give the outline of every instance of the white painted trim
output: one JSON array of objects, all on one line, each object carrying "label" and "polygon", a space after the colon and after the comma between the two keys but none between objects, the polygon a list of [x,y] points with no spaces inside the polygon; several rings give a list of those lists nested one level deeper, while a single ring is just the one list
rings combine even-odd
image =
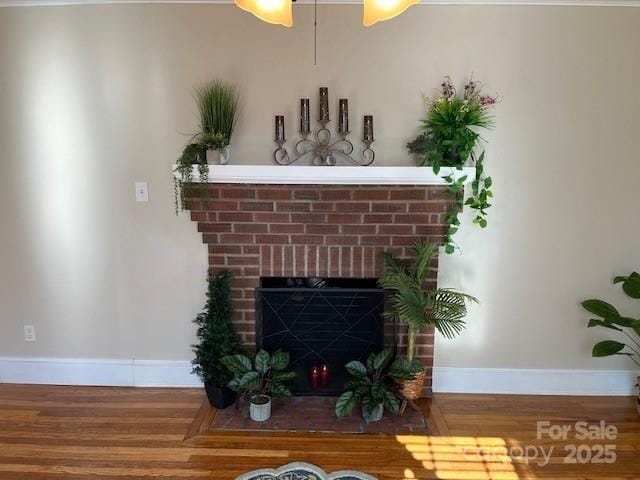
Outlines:
[{"label": "white painted trim", "polygon": [[[461,171],[450,168],[442,168],[441,172],[437,175],[433,173],[433,169],[429,167],[392,166],[374,167],[340,166],[329,167],[307,166],[247,165],[209,165],[208,183],[267,184],[358,185],[443,185],[447,183],[440,177],[453,173],[457,178],[467,174],[467,184],[473,180],[475,173],[475,167],[464,167]],[[197,182],[199,178],[198,167],[194,166],[192,172],[193,181]],[[175,164],[173,168],[175,178],[179,178]]]},{"label": "white painted trim", "polygon": [[[197,376],[191,374],[191,365],[189,361],[115,359],[44,358],[0,357],[0,383],[21,383],[102,386],[166,387],[200,387],[201,383]],[[575,395],[633,395],[638,372],[621,370],[561,370],[434,367],[433,392],[508,394]]]},{"label": "white painted trim", "polygon": [[632,395],[636,392],[634,386],[637,380],[638,372],[623,370],[571,370],[525,369],[472,368],[434,367],[433,374],[433,391],[441,393],[472,393],[550,395]]},{"label": "white painted trim", "polygon": [[0,383],[21,383],[67,385],[156,387],[194,387],[202,385],[197,376],[191,374],[191,365],[189,361],[146,360],[128,359],[97,359],[0,357]]},{"label": "white painted trim", "polygon": [[[512,6],[561,6],[584,7],[640,7],[640,0],[422,0],[422,5],[477,5]],[[58,6],[65,5],[89,5],[112,4],[232,4],[234,0],[0,0],[0,7]],[[322,4],[362,4],[362,0],[318,0]],[[312,3],[313,0],[298,0],[298,4]]]}]

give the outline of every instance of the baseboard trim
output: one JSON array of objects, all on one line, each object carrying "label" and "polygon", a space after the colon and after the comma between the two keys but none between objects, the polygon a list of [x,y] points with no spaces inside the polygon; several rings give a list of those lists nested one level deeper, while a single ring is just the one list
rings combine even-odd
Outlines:
[{"label": "baseboard trim", "polygon": [[[13,383],[106,386],[161,387],[198,387],[202,385],[198,377],[192,373],[190,361],[147,360],[129,359],[101,359],[0,357],[0,383]],[[433,367],[433,391],[437,393],[471,393],[549,395],[634,395],[638,372],[619,370],[561,370]]]},{"label": "baseboard trim", "polygon": [[625,396],[634,394],[637,380],[638,372],[623,370],[571,370],[525,369],[471,368],[439,367],[433,367],[433,391],[437,393],[468,393],[501,394],[558,395],[608,395]]},{"label": "baseboard trim", "polygon": [[130,359],[88,359],[0,357],[0,382],[5,383],[49,384],[64,385],[109,386],[158,387],[193,387],[202,386],[199,378],[191,373],[192,366],[189,361],[146,360]]}]

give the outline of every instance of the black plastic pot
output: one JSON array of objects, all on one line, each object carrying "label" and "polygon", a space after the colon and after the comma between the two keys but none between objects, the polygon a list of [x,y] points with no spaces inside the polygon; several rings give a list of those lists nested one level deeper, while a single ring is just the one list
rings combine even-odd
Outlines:
[{"label": "black plastic pot", "polygon": [[234,404],[236,400],[236,392],[235,392],[227,387],[221,387],[214,385],[209,384],[205,384],[205,390],[209,401],[212,406],[218,409],[224,409]]}]

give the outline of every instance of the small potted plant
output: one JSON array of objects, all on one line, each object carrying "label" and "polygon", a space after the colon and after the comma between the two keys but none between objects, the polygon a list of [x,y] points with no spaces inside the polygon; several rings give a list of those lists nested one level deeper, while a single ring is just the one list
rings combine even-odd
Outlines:
[{"label": "small potted plant", "polygon": [[379,280],[379,285],[390,292],[390,311],[385,312],[385,316],[397,318],[408,326],[408,338],[407,355],[405,367],[415,373],[413,380],[401,380],[401,395],[408,400],[416,400],[422,393],[426,377],[426,370],[415,358],[417,336],[423,329],[432,326],[447,338],[453,338],[465,328],[466,305],[468,301],[478,302],[475,298],[467,294],[446,288],[428,288],[427,283],[432,263],[437,254],[438,246],[423,240],[417,240],[412,247],[413,259],[406,261],[386,252],[384,256],[384,271]]},{"label": "small potted plant", "polygon": [[232,275],[230,271],[226,270],[218,275],[208,277],[208,285],[207,300],[204,310],[195,318],[194,322],[197,326],[197,337],[200,342],[192,347],[196,357],[192,361],[194,373],[198,374],[204,384],[207,396],[211,405],[220,409],[226,408],[234,403],[236,398],[235,392],[226,386],[233,376],[220,360],[224,357],[242,351],[241,343],[235,331],[232,321],[231,282]]},{"label": "small potted plant", "polygon": [[[588,299],[581,304],[588,312],[600,318],[590,319],[588,323],[589,328],[598,326],[615,331],[626,337],[625,343],[614,340],[604,340],[593,346],[592,357],[602,357],[616,355],[626,356],[640,368],[640,319],[622,316],[616,307],[604,301],[597,299]],[[640,274],[634,272],[627,276],[618,276],[614,278],[613,284],[622,284],[622,289],[627,296],[634,299],[640,299]],[[637,412],[640,416],[640,385],[635,385],[639,389],[636,401]],[[637,382],[640,384],[640,375]]]},{"label": "small potted plant", "polygon": [[255,421],[266,421],[271,417],[272,398],[288,397],[292,394],[285,384],[296,377],[295,372],[285,371],[289,364],[289,354],[278,350],[271,355],[264,350],[260,350],[253,359],[241,354],[232,355],[222,358],[222,362],[234,376],[228,385],[233,390],[242,394],[249,403],[250,418]]},{"label": "small potted plant", "polygon": [[184,184],[193,182],[192,167],[197,166],[200,183],[207,183],[209,170],[208,165],[211,158],[210,153],[214,151],[218,153],[218,164],[227,164],[230,156],[230,143],[237,122],[239,98],[237,88],[233,85],[217,79],[204,84],[195,90],[194,97],[198,107],[200,119],[199,131],[192,136],[177,161],[176,171],[179,177],[175,182],[176,212],[185,207]]},{"label": "small potted plant", "polygon": [[394,393],[395,381],[406,380],[413,378],[412,374],[400,364],[396,362],[389,368],[392,358],[392,350],[388,348],[380,352],[370,354],[365,364],[355,360],[344,365],[351,377],[345,384],[346,391],[338,398],[335,408],[336,417],[340,418],[349,414],[357,404],[361,403],[363,420],[367,423],[381,420],[385,409],[394,413],[398,413],[400,406],[399,400]]}]

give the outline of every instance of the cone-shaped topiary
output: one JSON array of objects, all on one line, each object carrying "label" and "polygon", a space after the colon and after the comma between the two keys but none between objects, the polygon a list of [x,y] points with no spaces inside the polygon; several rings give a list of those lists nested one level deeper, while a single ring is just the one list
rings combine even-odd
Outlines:
[{"label": "cone-shaped topiary", "polygon": [[197,337],[200,342],[192,347],[196,357],[191,361],[194,366],[193,371],[207,384],[222,387],[227,385],[233,376],[219,360],[223,357],[241,352],[242,348],[240,340],[236,333],[232,320],[231,283],[232,273],[226,270],[218,275],[209,275],[208,282],[207,302],[204,309],[193,321],[198,326]]}]

